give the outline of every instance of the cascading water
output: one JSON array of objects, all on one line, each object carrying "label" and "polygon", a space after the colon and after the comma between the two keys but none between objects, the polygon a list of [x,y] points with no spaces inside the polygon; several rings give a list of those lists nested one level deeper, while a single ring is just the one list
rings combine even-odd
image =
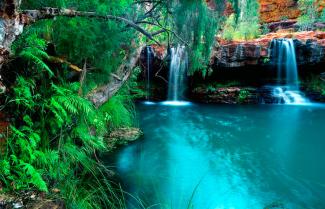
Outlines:
[{"label": "cascading water", "polygon": [[147,94],[145,104],[153,104],[150,99],[151,93],[150,77],[152,76],[150,75],[151,69],[151,61],[152,51],[151,46],[147,46],[146,49],[146,90]]},{"label": "cascading water", "polygon": [[273,42],[273,56],[272,56],[274,60],[277,64],[278,72],[278,86],[274,88],[274,96],[281,98],[279,103],[292,104],[303,104],[308,102],[307,100],[299,89],[299,81],[297,64],[296,59],[295,48],[294,43],[292,39],[274,39]]},{"label": "cascading water", "polygon": [[190,103],[184,101],[184,93],[186,84],[185,83],[186,74],[188,67],[188,55],[185,46],[181,46],[179,45],[175,48],[171,48],[171,57],[170,70],[168,86],[168,100],[163,104],[172,105],[185,105]]},{"label": "cascading water", "polygon": [[147,100],[150,101],[150,54],[151,56],[150,46],[148,46],[146,47],[147,51]]}]

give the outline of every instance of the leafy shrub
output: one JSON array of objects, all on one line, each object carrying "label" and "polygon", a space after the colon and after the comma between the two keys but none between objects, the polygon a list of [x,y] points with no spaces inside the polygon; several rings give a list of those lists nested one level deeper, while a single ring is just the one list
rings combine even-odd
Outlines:
[{"label": "leafy shrub", "polygon": [[239,94],[238,97],[238,102],[242,103],[246,100],[249,95],[249,91],[244,89],[241,89]]},{"label": "leafy shrub", "polygon": [[320,23],[321,22],[325,22],[325,9],[323,9],[319,18]]},{"label": "leafy shrub", "polygon": [[242,1],[242,5],[241,5],[239,14],[231,14],[227,19],[225,23],[223,33],[222,35],[224,39],[229,40],[247,40],[256,38],[261,34],[259,20],[259,6],[257,1],[255,0],[244,0],[246,1]]},{"label": "leafy shrub", "polygon": [[[107,178],[109,172],[97,158],[95,153],[107,151],[105,140],[109,127],[116,127],[124,125],[123,121],[128,118],[127,125],[132,125],[132,111],[119,96],[108,103],[108,108],[98,112],[91,102],[79,95],[80,84],[76,82],[67,82],[62,79],[67,72],[53,71],[47,64],[46,42],[34,33],[25,39],[26,43],[17,45],[14,50],[24,61],[26,68],[17,78],[11,93],[7,95],[6,103],[3,107],[5,111],[16,119],[11,122],[11,133],[6,140],[6,152],[0,152],[0,182],[5,191],[12,190],[36,189],[40,191],[48,192],[53,188],[60,188],[62,197],[66,200],[68,208],[124,208],[124,203],[116,193],[121,192],[113,186]],[[119,118],[119,113],[123,116],[123,120]],[[108,119],[106,115],[109,115],[112,119]]]},{"label": "leafy shrub", "polygon": [[313,30],[314,28],[314,24],[316,21],[323,21],[324,19],[322,20],[323,16],[323,11],[320,15],[318,11],[319,6],[319,2],[315,0],[298,0],[298,6],[302,13],[300,17],[298,17],[298,25],[300,26],[300,30]]},{"label": "leafy shrub", "polygon": [[314,75],[307,79],[307,82],[306,80],[305,84],[307,88],[307,90],[317,92],[324,96],[325,96],[325,81],[319,78],[321,77],[317,76]]}]

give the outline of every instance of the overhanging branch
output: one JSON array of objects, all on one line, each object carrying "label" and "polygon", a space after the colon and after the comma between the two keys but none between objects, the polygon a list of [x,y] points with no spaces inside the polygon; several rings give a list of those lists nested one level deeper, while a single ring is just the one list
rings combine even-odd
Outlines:
[{"label": "overhanging branch", "polygon": [[77,11],[75,10],[68,9],[50,8],[42,8],[44,9],[36,10],[26,10],[22,11],[22,14],[28,17],[29,21],[30,22],[34,22],[38,20],[45,19],[51,19],[58,16],[71,17],[81,17],[94,18],[108,20],[112,20],[116,21],[121,22],[133,28],[144,35],[151,40],[160,45],[160,43],[156,40],[153,37],[150,33],[132,21],[123,17],[116,16],[112,15],[101,15],[94,12]]},{"label": "overhanging branch", "polygon": [[87,97],[96,107],[99,107],[109,100],[125,83],[129,78],[132,72],[132,70],[136,65],[139,59],[141,53],[142,47],[140,47],[132,53],[128,54],[125,58],[122,65],[119,68],[114,75],[115,76],[111,76],[110,81],[106,84],[95,89],[88,94]]}]

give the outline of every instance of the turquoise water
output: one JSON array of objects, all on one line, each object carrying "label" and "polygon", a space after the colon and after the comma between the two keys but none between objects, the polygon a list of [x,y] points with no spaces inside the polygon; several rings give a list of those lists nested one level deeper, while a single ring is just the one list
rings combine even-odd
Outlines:
[{"label": "turquoise water", "polygon": [[[325,108],[321,106],[262,105],[258,106],[218,106],[195,104],[188,106],[172,106],[152,105],[148,106],[140,104],[137,107],[140,125],[145,135],[141,140],[122,149],[116,155],[115,165],[124,189],[134,197],[126,196],[129,202],[128,208],[163,208],[184,209],[188,208],[203,209],[269,209],[273,208],[306,209],[325,209]],[[133,199],[140,198],[141,204]]]}]

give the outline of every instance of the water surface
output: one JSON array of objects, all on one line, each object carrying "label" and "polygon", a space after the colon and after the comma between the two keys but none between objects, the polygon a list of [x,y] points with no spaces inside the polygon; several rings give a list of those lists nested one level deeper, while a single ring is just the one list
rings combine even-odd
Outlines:
[{"label": "water surface", "polygon": [[319,106],[264,105],[259,106],[195,105],[179,107],[156,105],[147,106],[139,104],[137,108],[140,125],[145,135],[141,140],[120,150],[116,155],[115,165],[125,190],[137,198],[142,199],[142,206],[129,198],[129,209],[145,207],[183,209],[189,208],[200,209],[261,209],[265,208],[312,209],[325,209],[325,107]]}]

